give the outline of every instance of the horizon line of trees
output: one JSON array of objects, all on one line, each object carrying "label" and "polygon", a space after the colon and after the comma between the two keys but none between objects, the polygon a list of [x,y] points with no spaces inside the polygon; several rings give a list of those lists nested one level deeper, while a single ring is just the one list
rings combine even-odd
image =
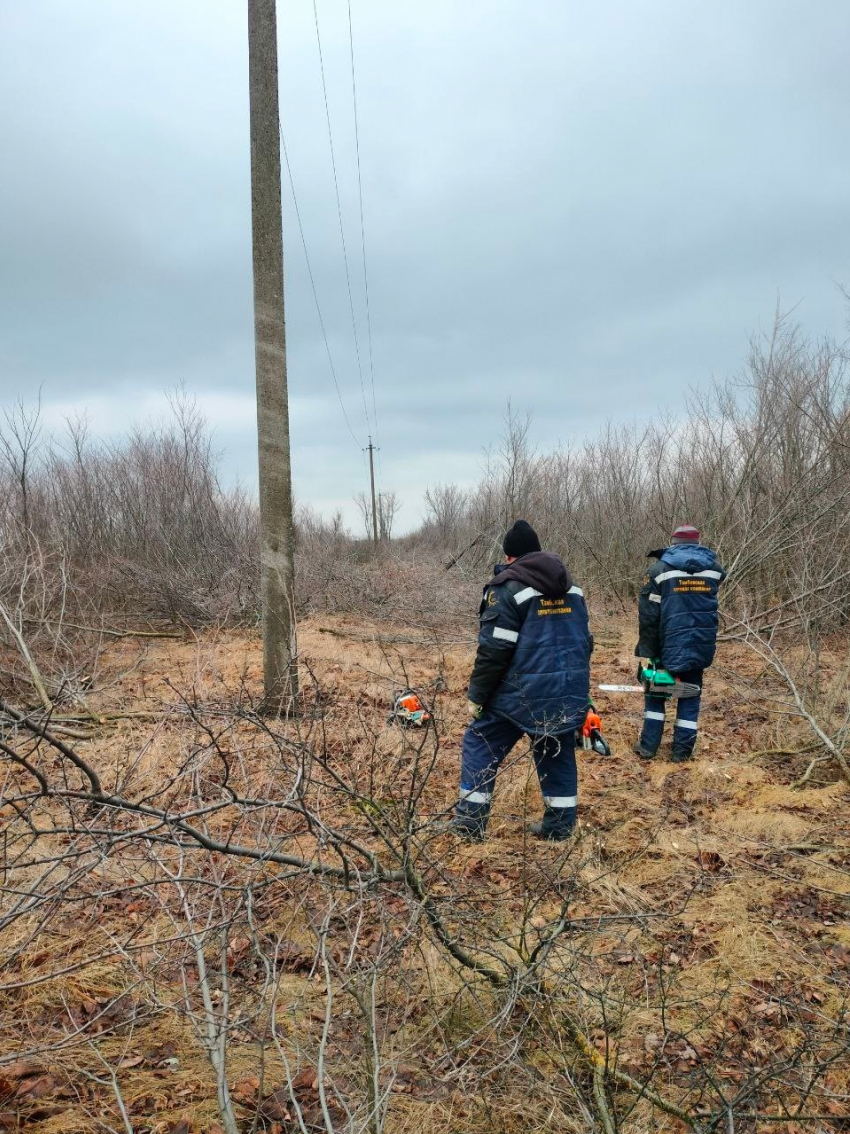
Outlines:
[{"label": "horizon line of trees", "polygon": [[[453,564],[455,575],[471,580],[500,553],[501,535],[518,516],[535,525],[545,546],[564,555],[573,573],[594,595],[625,605],[635,593],[648,547],[663,545],[677,523],[693,522],[716,549],[731,574],[726,596],[756,619],[778,607],[791,615],[801,596],[818,595],[816,618],[847,622],[850,566],[850,388],[845,347],[826,340],[815,344],[778,317],[771,337],[754,341],[743,374],[690,396],[685,417],[662,417],[647,425],[611,424],[579,446],[539,452],[532,443],[531,418],[508,406],[503,437],[486,455],[482,478],[473,488],[434,483],[425,492],[425,517],[416,530],[392,539],[400,503],[395,492],[382,493],[379,508],[381,547],[376,558],[366,541],[350,534],[339,512],[328,521],[306,506],[297,508],[300,605],[313,610],[316,566],[331,558],[379,573],[391,557],[397,562]],[[6,553],[0,579],[0,601],[16,604],[38,574],[42,611],[72,590],[86,592],[90,605],[116,612],[199,622],[221,619],[252,620],[258,615],[258,515],[255,500],[241,488],[224,489],[218,478],[218,458],[202,414],[190,399],[176,397],[172,424],[135,430],[117,443],[91,439],[83,422],[70,422],[63,442],[43,434],[39,405],[11,407],[0,424],[0,535]],[[356,498],[366,536],[371,533],[371,504],[363,494]]]}]

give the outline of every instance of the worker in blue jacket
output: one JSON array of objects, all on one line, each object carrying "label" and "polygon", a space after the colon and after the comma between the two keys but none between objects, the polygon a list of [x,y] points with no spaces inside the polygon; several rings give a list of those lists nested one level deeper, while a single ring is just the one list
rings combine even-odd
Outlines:
[{"label": "worker in blue jacket", "polygon": [[[639,597],[639,641],[635,650],[636,656],[658,662],[674,676],[701,689],[704,671],[714,660],[718,627],[718,589],[726,574],[713,551],[700,543],[700,531],[687,524],[676,529],[667,548],[650,551],[648,556],[657,560],[647,571]],[[670,759],[677,764],[692,758],[697,738],[700,694],[687,698],[679,698],[673,702],[676,710]],[[634,751],[644,760],[654,759],[661,742],[665,720],[665,701],[664,697],[647,695],[645,699],[644,724]]]},{"label": "worker in blue jacket", "polygon": [[451,828],[471,840],[484,838],[498,767],[524,734],[529,736],[544,803],[543,821],[530,825],[532,834],[551,841],[569,838],[575,825],[577,804],[577,773],[574,742],[575,729],[584,722],[589,700],[589,662],[592,644],[583,592],[574,584],[560,556],[542,550],[536,531],[525,521],[519,519],[504,536],[503,547],[506,559],[485,587],[479,611],[479,643],[467,694],[471,721],[463,740],[460,795]]}]

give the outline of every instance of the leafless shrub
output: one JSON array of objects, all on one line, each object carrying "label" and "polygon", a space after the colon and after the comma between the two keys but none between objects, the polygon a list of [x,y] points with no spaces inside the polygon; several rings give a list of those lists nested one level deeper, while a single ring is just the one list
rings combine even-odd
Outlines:
[{"label": "leafless shrub", "polygon": [[777,603],[782,605],[785,626],[797,620],[796,597],[817,587],[820,611],[834,629],[850,615],[848,553],[850,546],[850,394],[845,351],[829,343],[812,345],[779,318],[769,340],[753,343],[746,373],[693,400],[686,420],[662,420],[648,426],[608,427],[601,436],[580,446],[543,455],[533,452],[528,423],[509,408],[504,438],[495,454],[490,454],[481,484],[470,493],[442,484],[425,496],[429,511],[420,534],[421,543],[439,544],[447,556],[483,532],[488,533],[466,560],[480,564],[492,556],[496,540],[510,519],[523,514],[536,525],[547,545],[564,553],[576,575],[604,596],[633,596],[647,547],[664,545],[674,524],[687,520],[700,527],[731,569],[726,608],[747,610],[758,620],[759,606],[769,622]]},{"label": "leafless shrub", "polygon": [[[711,955],[711,940],[698,944],[688,912],[692,899],[710,896],[723,862],[717,854],[703,853],[663,901],[624,892],[616,884],[617,861],[590,831],[564,849],[526,844],[490,859],[463,857],[439,825],[444,815],[439,729],[388,734],[365,709],[341,749],[325,713],[286,723],[258,718],[243,693],[228,702],[175,701],[182,722],[168,775],[132,751],[118,764],[102,768],[52,733],[49,722],[3,705],[2,763],[6,854],[0,897],[0,1008],[18,1013],[20,1042],[14,1053],[0,1055],[0,1071],[25,1059],[81,1071],[116,1111],[116,1128],[133,1129],[142,1116],[121,1086],[128,1069],[180,1061],[162,1047],[140,1051],[132,1036],[153,1022],[168,1035],[168,1019],[190,1036],[208,1066],[218,1123],[230,1134],[259,1129],[380,1132],[400,1100],[436,1101],[453,1093],[516,1099],[520,1083],[529,1121],[560,1129],[598,1124],[603,1131],[669,1117],[703,1133],[766,1117],[805,1122],[841,1100],[834,1075],[848,1062],[846,1006],[842,994],[827,1002],[755,990],[718,964],[695,997],[681,954]],[[669,817],[662,814],[627,853],[637,861],[649,851]],[[769,1044],[758,1042],[752,1030],[784,1024]],[[87,973],[97,973],[97,996],[88,993]]]},{"label": "leafless shrub", "polygon": [[191,402],[177,397],[173,402],[174,424],[132,434],[126,441],[111,445],[90,441],[84,423],[70,422],[65,446],[41,440],[37,409],[29,412],[20,407],[9,417],[0,444],[5,457],[4,507],[0,520],[6,557],[29,555],[38,559],[40,574],[48,587],[94,596],[94,605],[120,619],[130,616],[196,622],[256,613],[255,561],[256,509],[242,491],[223,492],[215,477],[215,456],[202,418]]}]

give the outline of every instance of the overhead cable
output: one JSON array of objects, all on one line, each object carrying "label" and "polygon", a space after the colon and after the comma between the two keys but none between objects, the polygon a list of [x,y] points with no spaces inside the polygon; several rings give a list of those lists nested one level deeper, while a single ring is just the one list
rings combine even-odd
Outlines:
[{"label": "overhead cable", "polygon": [[315,305],[336,392],[345,422],[352,439],[358,447],[362,449],[362,445],[354,433],[345,407],[332,356],[308,250],[290,162],[285,139],[279,122],[278,122],[280,137],[292,195],[294,207]]},{"label": "overhead cable", "polygon": [[332,166],[344,265],[348,292],[350,310],[362,399],[367,431],[371,431],[365,388],[359,342],[345,238],[341,203],[330,115],[318,13],[317,0],[313,0],[313,6],[319,58],[322,84],[326,114],[330,153]]},{"label": "overhead cable", "polygon": [[380,451],[379,440],[380,442],[376,399],[373,346],[366,247],[365,225],[361,165],[355,59],[353,39],[353,28],[351,0],[348,0],[348,14],[352,93],[357,169],[361,240],[369,359],[373,417],[376,445]]}]

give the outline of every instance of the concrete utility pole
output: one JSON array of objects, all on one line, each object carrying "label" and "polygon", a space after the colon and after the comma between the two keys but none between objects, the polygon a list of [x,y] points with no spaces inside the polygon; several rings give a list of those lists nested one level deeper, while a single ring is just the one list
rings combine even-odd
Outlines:
[{"label": "concrete utility pole", "polygon": [[378,516],[376,504],[376,498],[374,468],[374,454],[375,448],[369,436],[369,443],[367,447],[369,454],[370,477],[373,532],[373,542],[377,546],[379,542]]},{"label": "concrete utility pole", "polygon": [[248,0],[249,78],[253,259],[261,540],[261,587],[265,699],[267,709],[281,711],[297,696],[297,680],[294,608],[294,551],[283,283],[283,262],[276,14],[276,0]]}]

